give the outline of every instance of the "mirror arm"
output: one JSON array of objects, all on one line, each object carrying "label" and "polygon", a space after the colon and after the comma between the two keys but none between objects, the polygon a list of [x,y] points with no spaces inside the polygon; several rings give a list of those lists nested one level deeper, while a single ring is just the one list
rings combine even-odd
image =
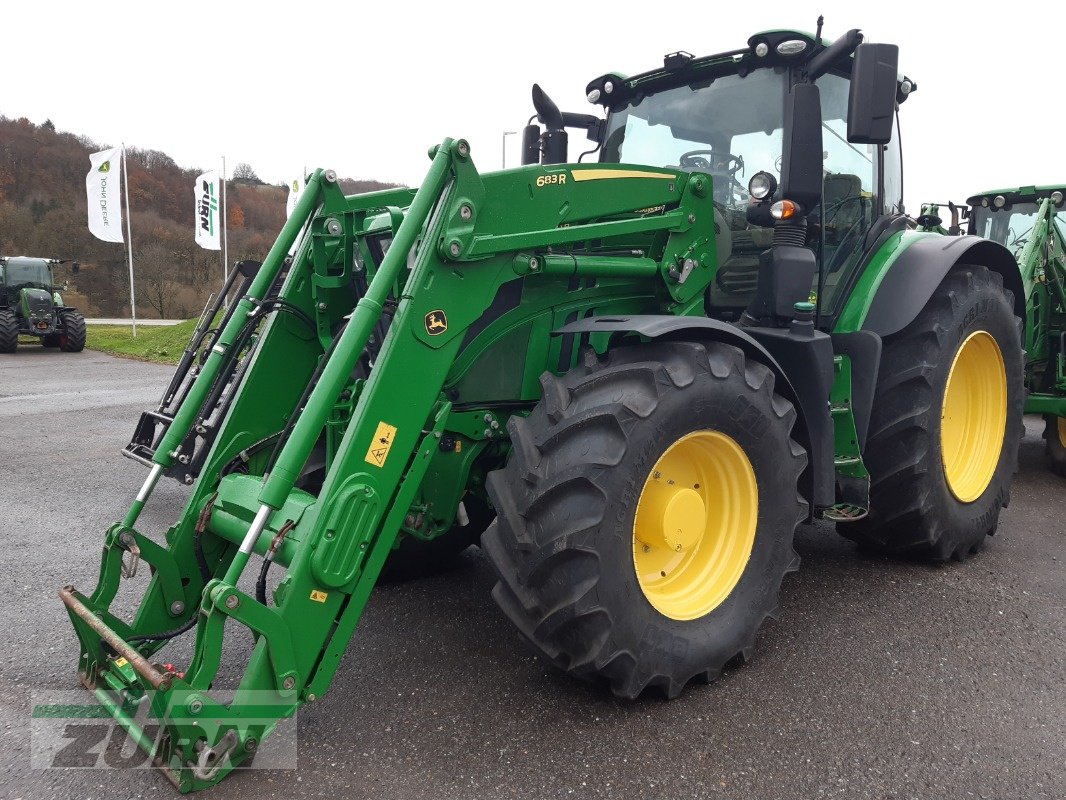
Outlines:
[{"label": "mirror arm", "polygon": [[811,58],[807,66],[807,76],[812,83],[827,72],[836,64],[843,59],[851,56],[865,38],[859,29],[851,29],[827,47]]}]

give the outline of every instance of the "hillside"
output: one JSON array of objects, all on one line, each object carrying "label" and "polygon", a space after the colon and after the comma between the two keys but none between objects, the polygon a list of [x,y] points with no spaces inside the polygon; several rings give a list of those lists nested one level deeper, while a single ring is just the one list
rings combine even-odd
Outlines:
[{"label": "hillside", "polygon": [[[90,316],[129,316],[128,274],[125,245],[102,242],[90,235],[86,222],[85,176],[89,166],[89,153],[109,146],[72,133],[56,131],[50,121],[38,126],[24,118],[15,120],[0,116],[0,255],[44,256],[78,260],[83,268],[77,277],[60,268],[56,277],[70,281],[64,299]],[[221,254],[199,248],[193,240],[193,180],[203,169],[179,167],[167,154],[155,150],[127,147],[127,159],[138,316],[184,319],[199,314],[209,294],[221,284]],[[264,258],[285,220],[286,187],[260,183],[252,170],[242,170],[248,177],[227,184],[229,261]],[[376,181],[345,179],[341,183],[347,193],[376,190],[394,185]]]}]

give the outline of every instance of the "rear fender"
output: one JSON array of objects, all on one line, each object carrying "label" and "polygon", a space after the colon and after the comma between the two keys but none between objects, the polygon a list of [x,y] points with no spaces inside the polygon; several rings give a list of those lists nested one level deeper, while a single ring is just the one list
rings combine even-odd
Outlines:
[{"label": "rear fender", "polygon": [[[935,234],[903,236],[912,241],[898,256],[883,264],[884,273],[859,327],[886,337],[898,332],[911,323],[919,314],[949,271],[957,265],[982,265],[1002,275],[1005,288],[1014,293],[1015,314],[1024,319],[1025,296],[1020,270],[1014,256],[1001,244],[975,236],[946,236]],[[864,298],[851,297],[848,302],[862,302]]]},{"label": "rear fender", "polygon": [[690,341],[711,340],[733,345],[741,349],[746,356],[766,365],[775,374],[775,391],[790,401],[797,411],[797,419],[792,437],[808,452],[809,464],[801,479],[801,491],[812,507],[826,507],[835,502],[835,489],[833,477],[833,443],[831,437],[826,441],[821,416],[827,417],[828,388],[811,383],[794,384],[786,371],[765,346],[744,330],[734,325],[709,318],[667,315],[595,316],[576,321],[554,331],[553,335],[574,335],[598,333],[636,334],[649,339],[686,340]]}]

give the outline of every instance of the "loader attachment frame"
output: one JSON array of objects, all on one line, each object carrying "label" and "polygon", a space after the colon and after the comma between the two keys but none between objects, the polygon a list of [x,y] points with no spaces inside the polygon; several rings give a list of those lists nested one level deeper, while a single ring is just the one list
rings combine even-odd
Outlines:
[{"label": "loader attachment frame", "polygon": [[[405,189],[344,197],[332,172],[316,171],[274,246],[235,304],[150,450],[151,471],[125,517],[106,533],[98,584],[90,596],[66,586],[60,593],[81,644],[80,679],[182,792],[206,788],[248,759],[279,722],[326,692],[398,534],[431,536],[411,521],[428,474],[445,483],[449,469],[470,470],[470,452],[507,452],[500,425],[538,399],[537,374],[578,354],[554,340],[527,370],[514,402],[461,403],[461,373],[475,353],[506,343],[508,335],[570,312],[559,298],[497,314],[504,285],[539,275],[569,298],[565,276],[586,281],[583,291],[613,296],[613,307],[626,311],[702,315],[704,290],[712,275],[714,239],[697,221],[714,219],[709,175],[620,165],[544,165],[482,175],[474,168],[466,141],[446,140],[432,151],[429,173],[415,194]],[[161,475],[186,464],[191,440],[209,420],[217,428],[197,453],[199,469],[186,510],[161,543],[136,528],[140,514]],[[219,672],[227,622],[250,629],[257,639],[233,700],[223,704],[209,692]],[[144,560],[151,579],[131,623],[110,611],[121,582]],[[239,584],[252,558],[260,563],[261,585],[271,562],[287,570],[270,603],[262,590],[250,595]],[[195,629],[195,653],[184,670],[158,664],[154,657],[172,638]],[[325,452],[322,483],[316,493],[299,488],[317,449]],[[132,711],[145,708],[162,733],[153,738]],[[691,275],[677,268],[687,261],[703,262]],[[605,350],[609,334],[596,334],[591,344]],[[609,246],[630,239],[644,243],[643,248]],[[642,291],[634,294],[633,277],[646,278]],[[469,443],[461,454],[455,439]]]}]

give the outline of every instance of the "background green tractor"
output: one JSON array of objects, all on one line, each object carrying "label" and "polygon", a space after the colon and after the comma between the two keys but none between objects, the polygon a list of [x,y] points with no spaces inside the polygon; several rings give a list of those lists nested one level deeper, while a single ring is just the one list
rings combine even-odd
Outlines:
[{"label": "background green tractor", "polygon": [[[434,149],[423,186],[345,197],[332,172],[316,171],[269,255],[248,274],[221,328],[202,331],[158,409],[143,416],[130,451],[151,469],[127,514],[106,532],[99,584],[90,595],[66,586],[60,593],[79,637],[79,677],[184,792],[208,786],[253,754],[280,719],[326,693],[385,563],[398,553],[431,564],[477,537],[498,576],[493,599],[534,649],[560,668],[632,699],[650,686],[670,697],[752,655],[759,627],[777,608],[781,579],[799,565],[792,538],[797,525],[823,518],[866,547],[935,560],[967,557],[993,532],[1008,495],[1023,425],[1022,282],[1011,252],[990,240],[919,231],[904,213],[897,111],[915,84],[898,73],[895,45],[868,44],[857,29],[832,42],[798,31],[764,31],[736,50],[701,58],[678,52],[636,77],[605,73],[586,86],[587,98],[604,116],[561,111],[538,86],[532,94],[538,120],[523,131],[523,167],[480,174],[467,141],[448,139]],[[149,536],[136,525],[163,474],[191,486],[188,504],[169,530]],[[235,696],[225,704],[210,693],[234,627],[253,630],[256,642]],[[148,582],[133,616],[110,610],[122,581],[138,574]],[[163,666],[162,648],[196,628],[193,658],[181,667]],[[567,163],[569,129],[588,135],[596,161]],[[155,740],[139,726],[147,713],[161,724]]]},{"label": "background green tractor", "polygon": [[[1025,308],[1025,347],[1027,358],[1025,412],[1044,415],[1045,436],[1051,469],[1066,478],[1066,248],[1066,216],[1061,216],[1066,186],[1061,185],[1029,186],[987,191],[970,197],[962,211],[968,219],[968,232],[1002,244],[1017,258],[1024,286]],[[950,232],[962,233],[957,218]],[[939,209],[927,209],[935,216]]]},{"label": "background green tractor", "polygon": [[[84,349],[86,337],[85,319],[76,308],[65,306],[54,278],[54,269],[65,261],[54,259],[19,257],[0,257],[0,353],[13,353],[17,348],[19,335],[39,337],[44,347],[60,349],[67,352],[79,352]],[[71,272],[77,274],[79,266],[74,261]]]}]

